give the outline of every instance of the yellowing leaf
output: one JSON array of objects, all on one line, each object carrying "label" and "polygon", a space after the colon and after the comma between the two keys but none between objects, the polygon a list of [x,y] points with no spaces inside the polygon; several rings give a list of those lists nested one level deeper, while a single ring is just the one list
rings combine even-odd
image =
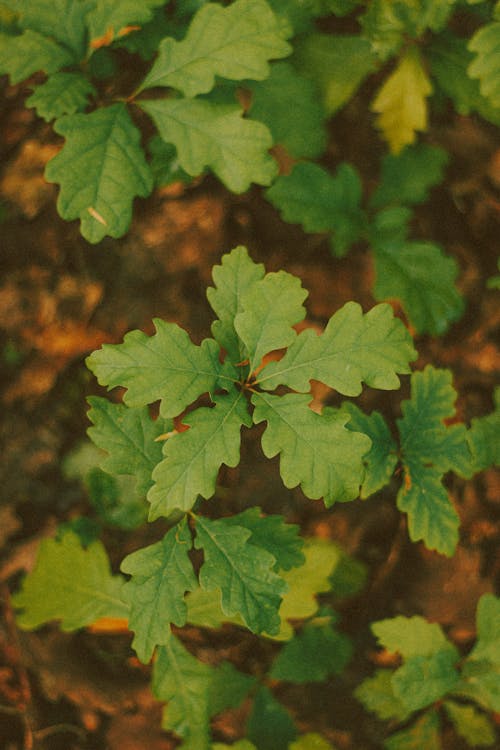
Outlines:
[{"label": "yellowing leaf", "polygon": [[426,98],[432,91],[432,87],[416,49],[410,48],[400,60],[396,68],[379,91],[371,106],[372,111],[378,114],[377,121],[377,126],[383,133],[385,138],[388,142],[392,153],[398,153],[406,145],[415,142],[415,134],[417,130],[424,131],[427,126],[427,109]]}]

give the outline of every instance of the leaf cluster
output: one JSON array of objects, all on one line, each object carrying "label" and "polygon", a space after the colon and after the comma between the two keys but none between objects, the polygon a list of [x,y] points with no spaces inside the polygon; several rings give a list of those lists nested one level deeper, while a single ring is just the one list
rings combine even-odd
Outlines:
[{"label": "leaf cluster", "polygon": [[446,637],[438,623],[430,623],[421,617],[397,617],[373,623],[371,628],[380,646],[389,651],[400,655],[402,664],[394,670],[380,669],[357,688],[356,695],[366,708],[384,720],[390,720],[405,727],[391,734],[383,744],[389,750],[410,747],[440,748],[440,725],[445,716],[452,724],[457,734],[473,747],[488,747],[495,743],[496,729],[484,711],[498,711],[500,683],[500,600],[492,594],[485,594],[480,599],[477,609],[477,641],[465,659],[461,657],[457,649]]}]

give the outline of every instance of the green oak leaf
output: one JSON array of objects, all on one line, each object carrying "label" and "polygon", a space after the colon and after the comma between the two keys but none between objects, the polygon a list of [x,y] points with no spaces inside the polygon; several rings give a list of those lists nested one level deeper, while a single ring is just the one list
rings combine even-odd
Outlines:
[{"label": "green oak leaf", "polygon": [[479,113],[482,117],[500,126],[500,106],[495,107],[490,101],[481,94],[479,79],[468,76],[468,68],[475,55],[468,49],[467,39],[453,35],[449,29],[433,38],[426,50],[426,56],[430,64],[432,74],[440,89],[445,95],[451,99],[458,113],[467,115],[472,111]]},{"label": "green oak leaf", "polygon": [[215,286],[207,288],[207,299],[219,318],[211,324],[212,333],[217,342],[225,349],[230,360],[237,364],[245,358],[243,342],[239,338],[234,325],[234,321],[238,313],[242,312],[242,301],[246,293],[255,283],[263,278],[265,273],[264,265],[255,263],[249,256],[247,250],[244,246],[239,246],[223,256],[220,266],[214,266],[212,273]]},{"label": "green oak leaf", "polygon": [[500,387],[495,390],[495,409],[489,414],[485,416],[472,419],[470,428],[467,434],[467,439],[473,458],[473,468],[474,472],[479,472],[491,466],[500,466]]},{"label": "green oak leaf", "polygon": [[397,508],[408,515],[408,530],[410,538],[414,543],[423,540],[428,549],[433,549],[449,557],[453,556],[459,539],[460,518],[449,498],[446,490],[442,484],[442,473],[425,467],[418,463],[407,463],[405,467],[406,475],[405,483],[400,489],[397,496]]},{"label": "green oak leaf", "polygon": [[322,498],[328,508],[335,502],[344,502],[357,498],[363,473],[362,458],[370,449],[371,441],[366,435],[349,431],[344,427],[349,417],[332,409],[325,409],[321,416],[307,407],[312,397],[301,394],[287,394],[282,397],[259,392],[251,397],[255,408],[253,419],[256,424],[266,420],[267,426],[262,438],[262,447],[265,455],[270,458],[280,454],[280,472],[285,486],[291,489],[300,485],[305,495],[312,499]]},{"label": "green oak leaf", "polygon": [[316,733],[308,733],[301,736],[295,741],[290,744],[288,750],[335,750],[335,748],[320,735]]},{"label": "green oak leaf", "polygon": [[302,538],[298,536],[300,529],[299,525],[286,523],[281,515],[263,516],[259,507],[252,507],[243,512],[225,519],[226,523],[238,525],[251,531],[250,543],[266,550],[276,558],[275,571],[284,570],[288,571],[293,568],[302,566],[306,561],[302,550],[304,542]]},{"label": "green oak leaf", "polygon": [[209,694],[213,670],[190,654],[177,638],[172,635],[165,644],[159,647],[153,669],[152,689],[155,699],[168,702],[164,712],[162,724],[163,729],[175,732],[183,741],[182,746],[183,750],[209,750],[209,716],[208,712]]},{"label": "green oak leaf", "polygon": [[481,661],[482,660],[487,660],[494,664],[500,666],[500,599],[492,594],[484,594],[479,601],[476,614],[477,628],[477,642],[474,648],[470,654],[469,659]]},{"label": "green oak leaf", "polygon": [[124,104],[114,104],[91,113],[69,115],[59,119],[54,126],[55,131],[67,139],[62,149],[47,165],[45,175],[47,181],[59,183],[61,188],[58,200],[58,210],[62,217],[68,220],[79,218],[81,222],[81,232],[89,242],[98,243],[104,236],[121,237],[127,230],[131,221],[133,197],[138,196],[147,197],[153,188],[153,178],[140,145],[140,133],[133,123]]},{"label": "green oak leaf", "polygon": [[282,704],[278,701],[267,687],[262,686],[255,695],[252,711],[248,720],[247,729],[247,735],[259,750],[288,750],[289,744],[297,737],[297,730],[289,713]]},{"label": "green oak leaf", "polygon": [[469,77],[480,79],[480,90],[482,95],[489,100],[494,107],[500,108],[500,20],[482,27],[474,34],[468,45],[469,50],[477,54],[468,68]]},{"label": "green oak leaf", "polygon": [[334,254],[341,257],[349,250],[350,246],[362,236],[365,230],[366,218],[360,206],[362,194],[362,187],[358,172],[349,164],[342,162],[334,176],[318,165],[306,162],[295,164],[291,174],[279,176],[272,186],[266,192],[266,197],[280,212],[283,219],[291,223],[300,223],[306,232],[331,232],[331,243]]},{"label": "green oak leaf", "polygon": [[374,388],[391,390],[398,388],[400,383],[398,375],[410,373],[408,362],[417,357],[410,336],[401,321],[394,317],[391,306],[383,304],[377,305],[364,315],[358,303],[348,302],[331,317],[323,333],[319,335],[311,329],[307,329],[298,336],[280,361],[269,363],[259,375],[257,382],[268,391],[282,384],[298,391],[309,391],[311,379],[318,380],[345,395],[356,396],[360,394],[363,382]]},{"label": "green oak leaf", "polygon": [[350,419],[346,426],[350,430],[367,435],[372,442],[371,450],[364,456],[365,472],[361,490],[361,498],[365,499],[387,485],[393,475],[396,466],[398,462],[397,446],[385,421],[381,414],[375,411],[368,415],[363,412],[354,404],[350,402],[342,402],[342,410],[348,412]]},{"label": "green oak leaf", "polygon": [[450,646],[444,650],[427,655],[418,655],[408,658],[403,665],[396,670],[392,677],[392,685],[396,696],[411,712],[420,710],[434,703],[453,690],[459,682],[459,675],[456,666],[460,658],[457,650]]},{"label": "green oak leaf", "polygon": [[336,675],[341,673],[352,656],[352,646],[349,638],[333,629],[330,625],[319,626],[315,625],[306,625],[297,635],[285,644],[273,663],[269,676],[274,679],[301,684],[308,682],[323,682],[332,675]]},{"label": "green oak leaf", "polygon": [[381,720],[395,719],[401,722],[406,720],[411,714],[411,712],[394,693],[392,682],[392,672],[388,669],[381,669],[376,671],[373,676],[364,680],[356,689],[354,693],[355,697],[360,701],[367,710],[376,714]]},{"label": "green oak leaf", "polygon": [[[9,0],[8,5],[19,14],[19,25],[24,29],[30,29],[50,38],[54,39],[64,47],[71,51],[74,62],[80,62],[84,59],[87,43],[87,35],[86,16],[93,7],[95,0],[35,0]],[[44,72],[50,72],[43,67]]]},{"label": "green oak leaf", "polygon": [[480,661],[470,658],[465,661],[462,671],[462,680],[454,691],[457,696],[464,697],[474,701],[486,710],[498,713],[500,710],[500,665],[487,661]]},{"label": "green oak leaf", "polygon": [[403,402],[401,406],[403,417],[397,421],[401,439],[401,449],[404,462],[420,463],[425,466],[433,468],[441,472],[452,470],[464,477],[469,477],[470,454],[466,440],[466,429],[464,424],[453,424],[447,427],[443,421],[454,417],[457,394],[452,385],[452,373],[448,370],[435,368],[429,365],[422,371],[413,373],[411,377],[411,398]]},{"label": "green oak leaf", "polygon": [[407,37],[415,39],[420,37],[428,29],[436,32],[441,30],[446,24],[456,0],[409,0],[372,0],[360,20],[365,36],[370,42],[373,50],[381,60],[385,60],[389,57],[397,53]]},{"label": "green oak leaf", "polygon": [[440,738],[440,725],[438,713],[430,711],[424,714],[408,727],[394,734],[384,742],[384,750],[423,750],[442,750]]},{"label": "green oak leaf", "polygon": [[154,468],[162,459],[162,446],[156,439],[172,427],[162,419],[152,420],[146,407],[130,408],[99,397],[90,397],[88,401],[91,407],[87,415],[92,424],[87,433],[95,445],[107,452],[108,456],[100,464],[101,468],[113,475],[132,475],[136,481],[136,492],[145,495],[152,483],[151,476]]},{"label": "green oak leaf", "polygon": [[242,425],[250,427],[251,419],[243,393],[235,390],[231,395],[214,396],[214,408],[201,407],[184,419],[191,429],[168,438],[164,445],[164,458],[156,467],[153,473],[153,479],[155,483],[149,492],[147,498],[151,505],[149,517],[151,521],[163,515],[169,515],[170,511],[176,508],[186,511],[191,509],[199,495],[208,500],[215,492],[217,476],[222,463],[234,468],[240,461],[240,435]]},{"label": "green oak leaf", "polygon": [[246,740],[240,740],[235,743],[230,745],[222,743],[212,743],[211,750],[257,750],[254,744]]},{"label": "green oak leaf", "polygon": [[494,727],[488,717],[471,705],[463,705],[452,701],[446,700],[443,705],[458,735],[465,739],[467,743],[472,747],[487,747],[493,745],[496,737]]},{"label": "green oak leaf", "polygon": [[226,8],[210,3],[201,7],[194,17],[185,38],[180,41],[168,37],[161,42],[158,57],[141,86],[141,90],[158,86],[172,87],[180,91],[187,97],[209,92],[213,88],[216,76],[233,80],[253,79],[262,80],[270,74],[268,60],[290,55],[291,48],[280,32],[278,20],[265,0],[238,0]]},{"label": "green oak leaf", "polygon": [[328,34],[314,32],[300,37],[294,49],[293,61],[299,73],[312,79],[321,91],[323,104],[328,115],[332,115],[351,99],[366,76],[374,71],[376,58],[368,41],[359,36]]},{"label": "green oak leaf", "polygon": [[449,370],[439,370],[427,365],[424,371],[414,373],[411,378],[412,398],[402,403],[403,418],[398,421],[405,478],[397,499],[399,509],[408,513],[410,538],[414,541],[422,539],[427,546],[449,556],[453,554],[458,540],[459,518],[441,483],[442,475],[451,469],[463,477],[471,476],[472,457],[467,444],[466,427],[462,424],[456,424],[446,427],[442,420],[453,418],[455,412],[454,407],[456,393],[451,384],[452,376]]},{"label": "green oak leaf", "polygon": [[393,204],[404,204],[409,205],[418,204],[427,200],[430,188],[442,181],[445,167],[448,161],[448,155],[444,149],[426,144],[407,145],[398,155],[388,153],[382,158],[380,182],[370,199],[371,208],[378,209]]},{"label": "green oak leaf", "polygon": [[280,623],[279,609],[281,602],[281,596],[287,589],[286,583],[274,571],[276,558],[265,550],[249,543],[251,532],[247,529],[226,523],[224,519],[213,521],[197,516],[195,547],[204,551],[204,559],[199,576],[201,587],[207,590],[218,588],[222,593],[222,608],[225,614],[230,616],[238,613],[251,631],[256,633],[267,632],[272,635],[279,631]]},{"label": "green oak leaf", "polygon": [[213,339],[205,339],[200,346],[194,344],[185,330],[175,324],[154,318],[156,332],[151,338],[138,329],[125,335],[123,343],[117,345],[105,344],[87,358],[86,363],[101,385],[105,385],[110,389],[119,385],[128,389],[124,396],[124,402],[131,407],[147,405],[161,398],[161,415],[165,417],[178,415],[202,394],[215,391],[219,377],[229,384],[233,382],[230,378],[224,379],[218,359],[219,348]]},{"label": "green oak leaf", "polygon": [[378,641],[379,645],[391,652],[399,653],[403,658],[410,658],[416,656],[429,656],[440,652],[448,648],[453,649],[452,645],[447,639],[438,623],[431,623],[419,616],[407,617],[399,616],[372,623],[371,629]]},{"label": "green oak leaf", "polygon": [[[425,241],[410,241],[406,239],[408,211],[397,206],[382,210],[375,218],[370,229],[370,239],[374,249],[376,275],[374,293],[377,300],[400,299],[412,322],[418,332],[426,332],[437,335],[444,333],[451,323],[460,317],[463,311],[464,303],[454,283],[458,273],[458,267],[455,259],[444,254],[438,246]],[[431,266],[434,273],[429,274]]]},{"label": "green oak leaf", "polygon": [[242,109],[237,105],[212,103],[206,99],[169,99],[141,101],[140,106],[151,117],[164,141],[171,143],[176,147],[180,165],[190,176],[198,176],[208,166],[232,192],[241,193],[247,190],[252,182],[263,185],[269,185],[277,173],[277,164],[268,152],[272,145],[272,136],[264,124],[242,118]]},{"label": "green oak leaf", "polygon": [[[274,143],[284,146],[289,154],[294,157],[316,158],[322,154],[326,147],[325,112],[318,99],[314,82],[299,75],[290,64],[283,62],[272,65],[270,75],[265,81],[249,82],[247,85],[253,95],[249,111],[250,117],[264,123],[269,129],[273,137]],[[296,116],[290,117],[290,102],[300,103]]]},{"label": "green oak leaf", "polygon": [[251,373],[260,364],[263,357],[271,351],[290,345],[296,339],[296,333],[292,326],[303,320],[306,311],[302,304],[308,293],[301,285],[300,279],[284,271],[273,273],[267,273],[264,278],[253,283],[247,288],[241,300],[241,311],[236,314],[234,320],[234,328],[245,346]]},{"label": "green oak leaf", "polygon": [[35,86],[32,94],[26,101],[27,107],[34,107],[38,115],[48,122],[66,115],[70,115],[82,111],[87,107],[89,98],[97,93],[94,87],[81,72],[59,72],[50,76],[46,82]]},{"label": "green oak leaf", "polygon": [[240,705],[256,682],[256,678],[250,675],[242,673],[238,670],[228,661],[223,661],[212,673],[212,679],[210,687],[208,708],[210,716],[214,716],[229,708],[236,708]]},{"label": "green oak leaf", "polygon": [[17,84],[39,71],[43,71],[49,75],[72,63],[73,59],[71,52],[52,39],[29,29],[17,36],[9,36],[0,33],[0,74],[9,74],[11,84]]},{"label": "green oak leaf", "polygon": [[159,135],[155,135],[148,141],[148,151],[151,157],[150,165],[155,181],[155,185],[159,187],[164,187],[179,182],[189,184],[192,180],[191,176],[182,170],[179,163],[175,147],[171,144],[167,144],[161,139]]},{"label": "green oak leaf", "polygon": [[183,520],[179,525],[170,529],[161,541],[138,550],[128,556],[122,561],[121,570],[133,578],[125,585],[124,593],[130,605],[129,628],[136,633],[132,644],[140,660],[144,663],[149,663],[156,646],[167,644],[170,637],[170,623],[180,626],[185,625],[187,609],[184,599],[185,591],[193,591],[199,586],[188,554],[192,545],[190,530]]},{"label": "green oak leaf", "polygon": [[46,539],[42,541],[34,569],[24,580],[20,591],[13,596],[13,606],[18,609],[17,622],[21,628],[30,630],[53,620],[60,620],[62,631],[72,631],[89,625],[104,617],[127,618],[129,609],[123,597],[124,578],[112,575],[106,551],[100,541],[92,542],[87,548],[83,547],[77,535],[69,531],[60,539]]},{"label": "green oak leaf", "polygon": [[115,38],[119,38],[121,32],[131,26],[144,24],[152,19],[154,9],[164,5],[164,0],[143,0],[139,3],[135,0],[121,0],[117,4],[116,0],[94,0],[92,9],[88,16],[88,24],[91,43],[102,40],[109,45]]}]

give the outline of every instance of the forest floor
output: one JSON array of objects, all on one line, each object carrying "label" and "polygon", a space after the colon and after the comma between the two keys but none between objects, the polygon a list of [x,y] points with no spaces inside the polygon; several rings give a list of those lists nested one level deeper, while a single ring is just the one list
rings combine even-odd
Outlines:
[{"label": "forest floor", "polygon": [[[64,223],[56,213],[57,188],[43,180],[43,167],[59,146],[51,129],[23,107],[23,88],[4,88],[0,122],[0,347],[1,365],[0,556],[0,747],[7,749],[76,750],[167,750],[177,743],[160,730],[161,707],[150,695],[148,670],[133,659],[129,634],[61,633],[55,623],[32,633],[17,630],[9,596],[33,565],[40,540],[54,534],[57,525],[90,512],[84,486],[64,475],[64,460],[86,438],[86,396],[100,392],[83,359],[104,342],[120,342],[127,331],[138,327],[151,334],[153,316],[183,325],[197,343],[209,334],[212,317],[205,295],[213,267],[229,249],[241,243],[270,271],[282,268],[300,277],[308,292],[308,318],[320,326],[348,300],[357,300],[366,310],[373,306],[371,253],[360,246],[342,260],[331,257],[324,237],[305,235],[298,227],[284,224],[256,188],[241,196],[231,195],[210,177],[189,188],[177,184],[136,205],[132,227],[126,237],[91,246],[79,235],[77,223]],[[443,625],[450,637],[465,649],[474,637],[474,613],[479,596],[500,585],[500,485],[498,472],[489,469],[468,482],[449,476],[446,485],[462,520],[458,553],[451,560],[409,542],[404,520],[395,505],[396,483],[371,498],[326,510],[320,501],[305,500],[300,490],[286,490],[281,483],[276,461],[266,462],[255,439],[246,442],[240,467],[221,472],[221,501],[232,513],[257,503],[267,512],[283,512],[289,521],[299,523],[304,534],[330,538],[368,567],[368,582],[361,593],[340,605],[341,628],[359,642],[371,621],[399,613],[420,614]],[[497,131],[478,120],[446,113],[432,123],[427,140],[446,148],[451,159],[445,181],[416,212],[415,235],[433,238],[460,263],[459,287],[466,300],[466,315],[443,337],[418,336],[418,370],[428,363],[453,369],[458,417],[466,421],[489,412],[499,363],[495,342],[500,326],[498,292],[486,288],[486,280],[495,273],[500,233],[500,145]],[[279,696],[304,731],[319,731],[341,750],[374,750],[380,746],[380,724],[364,712],[350,692],[373,668],[377,655],[363,646],[342,679],[316,685],[280,687]],[[370,123],[359,116],[363,91],[335,118],[325,165],[349,160],[361,171],[367,190],[374,188],[383,147]],[[192,629],[186,634],[193,650],[222,652],[244,670],[253,671],[261,653],[254,637],[229,627],[221,634]],[[158,525],[131,534],[107,529],[104,540],[114,562],[158,533]],[[407,377],[401,391],[383,393],[367,390],[360,403],[367,410],[378,409],[394,421],[400,414],[400,400],[410,395]],[[229,742],[242,735],[246,706],[217,720],[214,730],[216,738]],[[324,392],[323,400],[336,404],[334,393]]]}]

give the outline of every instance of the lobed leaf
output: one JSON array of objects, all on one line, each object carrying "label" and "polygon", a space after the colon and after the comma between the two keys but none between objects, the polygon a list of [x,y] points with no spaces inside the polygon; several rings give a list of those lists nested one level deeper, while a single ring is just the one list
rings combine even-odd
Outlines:
[{"label": "lobed leaf", "polygon": [[404,659],[416,656],[431,656],[448,648],[453,649],[452,645],[445,636],[439,624],[430,622],[419,616],[407,617],[399,616],[372,623],[371,629],[378,641],[379,645],[392,652],[399,653]]},{"label": "lobed leaf", "polygon": [[87,358],[86,363],[101,385],[111,388],[121,386],[128,389],[124,396],[124,402],[131,407],[144,406],[161,398],[161,415],[165,417],[176,416],[205,392],[213,393],[220,377],[224,383],[234,382],[222,374],[218,357],[219,349],[215,341],[206,338],[199,347],[193,343],[185,330],[173,323],[168,323],[160,319],[154,319],[156,332],[151,338],[138,329],[125,335],[123,343],[116,345],[106,344]]},{"label": "lobed leaf", "polygon": [[53,620],[60,620],[62,631],[72,631],[89,625],[104,617],[127,618],[128,607],[123,598],[124,577],[112,575],[108,558],[103,545],[97,540],[84,549],[77,535],[68,531],[61,539],[46,539],[42,541],[34,569],[24,580],[21,590],[13,596],[13,606],[21,612],[16,616],[20,627],[30,630]]},{"label": "lobed leaf", "polygon": [[479,79],[471,78],[468,74],[468,68],[474,58],[473,53],[468,49],[467,39],[456,36],[447,30],[431,41],[427,51],[427,55],[433,76],[442,92],[451,99],[458,113],[466,115],[473,111],[477,112],[484,118],[500,126],[500,107],[496,107],[485,97],[481,94]]},{"label": "lobed leaf", "polygon": [[333,746],[320,735],[316,733],[308,733],[303,735],[289,745],[289,750],[335,750]]},{"label": "lobed leaf", "polygon": [[[94,5],[95,0],[35,0],[10,0],[8,5],[19,14],[19,23],[22,29],[30,29],[50,38],[54,39],[71,52],[73,61],[80,62],[84,59],[87,43],[87,28],[86,19],[87,15]],[[44,68],[45,72],[51,72]]]},{"label": "lobed leaf", "polygon": [[165,0],[143,0],[139,3],[134,0],[122,0],[118,3],[114,0],[94,0],[92,9],[88,16],[88,23],[91,43],[91,47],[97,48],[101,46],[108,46],[117,38],[128,32],[130,26],[142,25],[152,19],[154,9],[163,5]]},{"label": "lobed leaf", "polygon": [[259,392],[251,397],[255,408],[253,419],[256,424],[267,420],[267,427],[262,437],[262,447],[265,455],[270,458],[280,454],[280,472],[285,486],[291,489],[300,485],[305,495],[312,499],[322,498],[327,507],[336,502],[344,502],[357,498],[363,473],[362,456],[370,450],[371,442],[366,435],[349,431],[344,427],[349,417],[331,409],[325,409],[322,415],[317,414],[307,407],[311,396],[299,394],[288,394],[281,397]]},{"label": "lobed leaf", "polygon": [[479,78],[481,94],[489,100],[494,107],[500,108],[500,20],[479,28],[473,36],[468,45],[469,50],[477,54],[468,69],[469,76],[473,78]]},{"label": "lobed leaf", "polygon": [[216,104],[206,100],[183,98],[141,101],[140,106],[151,117],[164,141],[175,145],[180,165],[189,175],[197,176],[207,167],[211,168],[214,172],[229,189],[237,193],[245,192],[253,181],[264,186],[270,184],[277,172],[277,165],[268,151],[272,144],[272,136],[263,124],[243,118],[241,107],[231,104]]},{"label": "lobed leaf", "polygon": [[442,746],[440,740],[440,726],[438,713],[431,711],[425,713],[420,717],[410,726],[392,735],[389,739],[384,742],[384,750],[419,750],[424,747],[427,750],[442,750]]},{"label": "lobed leaf", "polygon": [[375,56],[368,41],[359,36],[327,34],[313,32],[299,38],[294,47],[294,62],[299,72],[313,80],[321,91],[323,104],[328,115],[332,115],[351,99],[366,76],[374,70]]},{"label": "lobed leaf", "polygon": [[165,644],[158,648],[157,657],[153,668],[152,691],[157,700],[169,702],[164,712],[162,724],[163,729],[175,732],[183,741],[181,747],[185,750],[209,750],[209,719],[208,710],[209,694],[213,670],[190,654],[176,637],[171,636]]},{"label": "lobed leaf", "polygon": [[331,317],[323,333],[319,336],[311,329],[307,329],[300,334],[280,361],[269,363],[259,376],[258,383],[268,391],[284,384],[297,391],[308,391],[310,379],[318,380],[345,395],[356,396],[361,392],[363,380],[369,386],[385,390],[400,387],[398,375],[410,372],[408,362],[415,358],[416,353],[412,345],[410,336],[401,321],[395,318],[389,305],[379,304],[364,315],[361,308],[356,302],[348,302]]},{"label": "lobed leaf", "polygon": [[392,672],[388,669],[378,669],[372,677],[365,679],[356,689],[354,693],[355,697],[360,701],[367,710],[375,714],[382,720],[394,719],[400,722],[405,721],[412,713],[395,694],[392,685]]},{"label": "lobed leaf", "polygon": [[472,747],[487,747],[491,745],[495,742],[495,731],[493,726],[488,717],[470,705],[464,705],[451,701],[445,701],[443,705],[458,735],[463,738]]},{"label": "lobed leaf", "polygon": [[276,558],[275,571],[284,570],[288,571],[293,568],[302,566],[305,562],[305,557],[302,550],[304,543],[302,538],[298,536],[300,529],[299,525],[286,523],[281,515],[262,516],[259,507],[252,507],[243,512],[225,519],[226,523],[238,525],[250,531],[251,535],[249,542],[267,551]]},{"label": "lobed leaf", "polygon": [[204,560],[199,577],[202,588],[209,590],[219,588],[222,593],[222,608],[225,614],[230,616],[238,613],[251,631],[257,633],[266,632],[273,634],[278,632],[280,624],[279,610],[282,595],[287,587],[284,581],[273,571],[276,560],[270,553],[249,543],[250,531],[241,527],[226,523],[224,519],[213,521],[197,516],[195,547],[204,551]]},{"label": "lobed leaf", "polygon": [[456,669],[456,665],[460,658],[458,653],[455,649],[448,647],[447,649],[427,655],[418,655],[410,657],[392,676],[392,685],[396,696],[411,712],[420,710],[436,702],[455,688],[459,680],[459,675]]},{"label": "lobed leaf", "polygon": [[88,401],[91,407],[87,414],[88,418],[94,424],[86,431],[95,445],[109,454],[100,465],[103,469],[111,474],[124,475],[131,475],[136,479],[136,493],[145,495],[152,483],[151,475],[156,465],[161,461],[162,451],[161,445],[156,439],[169,428],[163,419],[152,420],[147,407],[129,408],[120,404],[115,404],[106,399],[98,397],[90,397]]},{"label": "lobed leaf", "polygon": [[481,471],[491,466],[500,466],[500,387],[495,390],[495,409],[488,415],[478,418],[472,419],[471,426],[467,434],[467,440],[473,459],[473,472]]},{"label": "lobed leaf", "polygon": [[60,184],[58,210],[62,217],[69,220],[80,218],[82,235],[91,243],[97,243],[107,235],[115,238],[124,234],[131,222],[132,204],[134,196],[148,197],[153,187],[152,175],[140,145],[140,133],[133,123],[124,104],[113,104],[90,113],[69,115],[57,120],[54,126],[55,131],[67,139],[62,149],[46,166],[45,176],[48,181]]},{"label": "lobed leaf", "polygon": [[366,218],[360,207],[362,192],[361,182],[358,174],[351,165],[344,163],[339,166],[334,176],[316,164],[304,162],[296,165],[290,175],[281,175],[266,192],[266,197],[280,212],[284,220],[293,223],[300,223],[306,232],[324,232],[328,231],[332,233],[331,242],[334,253],[339,256],[344,255],[352,244],[360,238],[365,230]]},{"label": "lobed leaf", "polygon": [[361,498],[366,498],[378,491],[388,483],[393,475],[396,466],[398,462],[397,446],[385,421],[381,414],[375,411],[367,415],[351,402],[342,402],[342,410],[349,414],[349,421],[346,428],[367,435],[371,441],[371,449],[364,457],[365,472],[361,489]]},{"label": "lobed leaf", "polygon": [[267,78],[270,72],[268,61],[290,55],[291,46],[284,40],[276,17],[265,0],[237,0],[227,9],[213,3],[205,4],[194,16],[186,36],[181,42],[168,37],[160,43],[158,58],[141,85],[141,90],[159,86],[171,87],[181,91],[187,98],[208,92],[213,88],[216,76],[236,80],[250,79],[261,80]]},{"label": "lobed leaf", "polygon": [[448,153],[440,147],[424,144],[417,144],[406,147],[397,154],[387,154],[382,158],[380,182],[370,199],[370,206],[376,210],[391,204],[404,204],[409,205],[418,204],[427,200],[430,188],[442,181],[444,170],[448,161]]},{"label": "lobed leaf", "polygon": [[200,494],[207,500],[214,494],[218,472],[222,464],[233,467],[240,462],[240,434],[242,425],[251,426],[251,420],[243,393],[235,390],[231,395],[214,396],[215,408],[198,408],[185,420],[191,429],[171,437],[164,444],[164,459],[158,464],[153,473],[154,485],[149,492],[147,498],[151,505],[149,519],[153,520],[164,515],[168,516],[173,509],[190,510]]},{"label": "lobed leaf", "polygon": [[269,676],[273,679],[281,680],[299,684],[310,682],[323,682],[332,675],[336,675],[341,673],[352,656],[352,646],[348,637],[336,631],[330,625],[322,626],[310,625],[305,627],[301,631],[285,644],[273,663]]},{"label": "lobed leaf", "polygon": [[26,106],[35,108],[38,116],[43,118],[48,122],[66,115],[70,115],[82,111],[87,107],[89,98],[97,94],[96,90],[87,78],[81,72],[58,72],[49,77],[45,83],[35,86],[32,94],[26,101]]},{"label": "lobed leaf", "polygon": [[477,628],[477,642],[469,657],[471,659],[480,661],[487,660],[494,664],[500,666],[500,599],[492,594],[484,594],[479,601],[476,614]]},{"label": "lobed leaf", "polygon": [[231,662],[225,661],[212,671],[212,677],[209,694],[208,711],[210,716],[214,716],[229,708],[237,708],[245,698],[256,682],[256,678],[250,675],[242,673],[233,666]]},{"label": "lobed leaf", "polygon": [[288,750],[289,744],[297,737],[297,731],[294,723],[289,713],[282,704],[278,702],[270,690],[266,687],[262,686],[255,695],[254,702],[247,726],[247,735],[259,750]]},{"label": "lobed leaf", "polygon": [[[400,299],[418,333],[426,332],[437,335],[444,333],[452,322],[459,318],[463,312],[464,303],[455,285],[458,267],[454,258],[444,255],[438,246],[428,242],[407,241],[406,234],[407,211],[395,208],[388,208],[379,213],[375,218],[371,230],[371,240],[375,253],[375,281],[374,294],[377,300]],[[429,267],[433,268],[433,273],[429,274]]]},{"label": "lobed leaf", "polygon": [[229,253],[222,256],[221,266],[214,266],[212,273],[215,286],[207,288],[207,298],[218,319],[212,325],[212,333],[217,342],[225,349],[230,360],[237,364],[244,359],[244,350],[243,343],[239,338],[234,325],[235,318],[242,310],[242,301],[246,293],[255,283],[263,278],[265,273],[264,265],[253,262],[249,256],[246,247],[238,246]]},{"label": "lobed leaf", "polygon": [[[292,157],[316,158],[322,154],[326,147],[325,112],[318,99],[314,83],[310,80],[299,75],[290,64],[284,62],[272,64],[270,76],[265,80],[256,82],[251,81],[247,85],[253,95],[249,111],[250,117],[264,123],[269,128],[275,144],[283,145]],[[300,103],[295,117],[290,117],[290,102]]]},{"label": "lobed leaf", "polygon": [[138,550],[124,558],[120,569],[133,577],[125,586],[124,593],[130,605],[129,628],[136,633],[132,644],[136,651],[138,658],[144,663],[148,663],[157,645],[166,645],[171,637],[170,628],[171,622],[179,627],[185,624],[187,610],[184,597],[186,591],[193,591],[199,586],[188,554],[192,545],[191,534],[186,523],[182,520],[181,524],[170,529],[161,541]]},{"label": "lobed leaf", "polygon": [[17,36],[10,36],[0,33],[0,74],[9,74],[12,85],[16,84],[28,78],[34,73],[41,71],[51,74],[72,63],[73,59],[71,52],[52,39],[29,29]]},{"label": "lobed leaf", "polygon": [[390,147],[392,153],[398,154],[405,145],[413,143],[416,137],[416,131],[422,131],[427,129],[427,111],[426,98],[432,93],[432,85],[422,65],[417,49],[410,46],[399,61],[397,66],[378,92],[371,106],[371,110],[377,114],[377,127],[381,130]]},{"label": "lobed leaf", "polygon": [[398,492],[397,499],[397,505],[400,511],[408,514],[408,529],[410,538],[414,543],[423,540],[428,549],[433,549],[449,557],[453,556],[459,539],[460,518],[442,484],[442,477],[441,472],[427,468],[418,463],[405,465],[405,483]]},{"label": "lobed leaf", "polygon": [[450,370],[437,369],[429,365],[422,371],[413,373],[411,377],[411,399],[401,403],[403,418],[398,421],[404,463],[415,469],[417,465],[443,473],[451,469],[465,477],[470,476],[470,454],[466,440],[466,427],[462,424],[453,424],[447,427],[443,421],[453,418],[455,414],[454,405],[457,395],[452,385],[452,374]]},{"label": "lobed leaf", "polygon": [[265,355],[274,350],[288,346],[296,339],[296,333],[292,326],[303,320],[306,311],[302,304],[308,293],[302,288],[300,279],[283,271],[268,274],[248,286],[241,299],[241,310],[234,316],[234,327],[245,348],[249,361],[250,372],[254,371]]}]

